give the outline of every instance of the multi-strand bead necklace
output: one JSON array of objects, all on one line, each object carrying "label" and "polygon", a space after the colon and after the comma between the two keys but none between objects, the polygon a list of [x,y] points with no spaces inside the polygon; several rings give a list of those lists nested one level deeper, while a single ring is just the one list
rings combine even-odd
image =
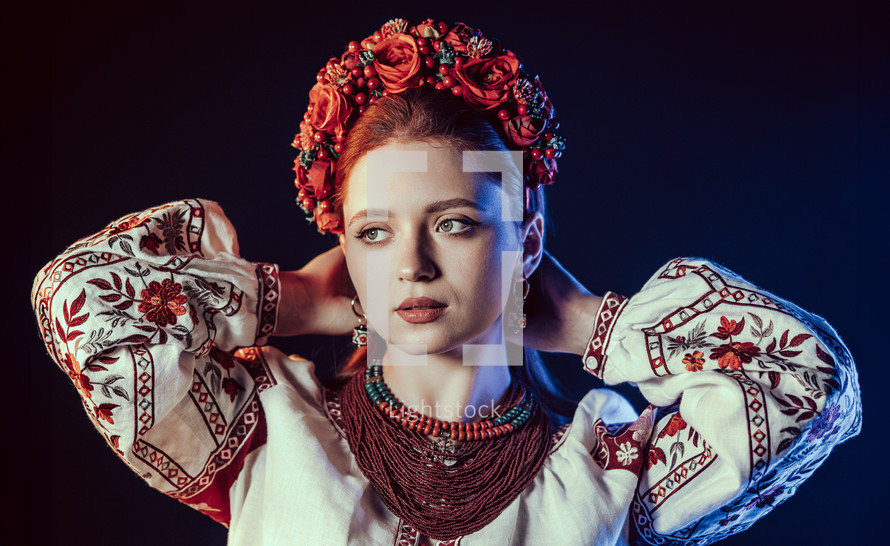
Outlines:
[{"label": "multi-strand bead necklace", "polygon": [[528,420],[535,403],[534,396],[529,390],[524,389],[522,400],[497,417],[475,422],[453,422],[432,418],[407,407],[393,395],[383,380],[382,367],[378,365],[372,365],[365,370],[365,390],[371,402],[386,416],[410,430],[421,432],[426,435],[460,441],[480,441],[508,434],[522,426]]},{"label": "multi-strand bead necklace", "polygon": [[457,423],[433,419],[411,411],[395,398],[383,382],[382,370],[372,365],[367,374],[355,374],[337,393],[342,417],[339,422],[358,466],[390,511],[409,523],[426,536],[441,540],[451,540],[477,531],[489,523],[520,495],[538,473],[546,458],[551,444],[548,418],[541,405],[522,382],[514,380],[505,396],[504,407],[508,408],[492,419],[476,423]]}]

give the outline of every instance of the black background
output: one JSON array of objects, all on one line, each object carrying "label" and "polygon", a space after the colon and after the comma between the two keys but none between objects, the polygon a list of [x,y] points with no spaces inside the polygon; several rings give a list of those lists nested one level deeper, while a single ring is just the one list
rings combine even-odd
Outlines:
[{"label": "black background", "polygon": [[[334,242],[315,233],[294,205],[291,140],[303,113],[316,70],[350,40],[364,38],[391,17],[461,20],[497,38],[521,55],[529,71],[539,74],[558,111],[569,146],[552,193],[549,249],[595,293],[611,290],[631,296],[660,264],[677,255],[705,256],[738,271],[758,285],[831,320],[857,359],[865,409],[864,433],[840,447],[791,500],[727,544],[873,544],[885,514],[887,440],[881,431],[880,386],[888,380],[883,313],[887,308],[888,95],[887,12],[863,2],[812,3],[599,3],[583,8],[555,2],[489,3],[449,1],[423,8],[416,2],[290,2],[287,7],[158,2],[59,2],[8,15],[4,37],[8,71],[4,87],[17,93],[4,106],[6,240],[9,244],[4,321],[9,337],[3,381],[5,409],[4,472],[8,529],[26,529],[33,544],[225,544],[225,530],[210,519],[149,489],[109,451],[84,414],[75,391],[46,355],[25,298],[35,271],[66,246],[123,214],[186,196],[218,200],[237,228],[243,257],[295,269]],[[278,343],[324,362],[333,354],[334,342],[314,339]],[[578,392],[596,386],[573,359],[551,358]]]}]

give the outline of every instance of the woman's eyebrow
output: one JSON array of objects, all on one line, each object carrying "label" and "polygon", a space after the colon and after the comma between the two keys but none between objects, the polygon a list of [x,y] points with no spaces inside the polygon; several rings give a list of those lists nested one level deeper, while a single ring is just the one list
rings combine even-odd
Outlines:
[{"label": "woman's eyebrow", "polygon": [[463,198],[453,198],[455,199],[442,200],[432,203],[425,208],[425,212],[429,213],[438,212],[454,208],[465,207],[471,208],[481,212],[485,212],[485,209],[477,203],[471,200]]},{"label": "woman's eyebrow", "polygon": [[361,209],[348,221],[347,228],[353,224],[361,219],[365,218],[369,216],[380,217],[387,217],[391,215],[390,211],[383,209]]},{"label": "woman's eyebrow", "polygon": [[[485,212],[485,208],[474,201],[463,198],[453,198],[455,199],[442,200],[431,203],[424,210],[425,213],[433,213],[455,208],[466,207],[474,209],[480,212]],[[362,209],[355,213],[348,223],[347,227],[368,216],[387,217],[391,215],[390,211],[383,209]]]}]

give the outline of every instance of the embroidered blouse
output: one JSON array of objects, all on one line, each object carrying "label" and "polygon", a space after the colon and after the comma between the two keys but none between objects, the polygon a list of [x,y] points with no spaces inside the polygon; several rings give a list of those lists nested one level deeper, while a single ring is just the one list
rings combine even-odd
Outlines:
[{"label": "embroidered blouse", "polygon": [[96,234],[80,240],[40,271],[32,289],[32,302],[49,354],[72,380],[92,421],[115,452],[153,487],[229,526],[229,544],[440,544],[707,544],[744,529],[787,497],[818,467],[835,445],[860,432],[861,410],[857,377],[850,353],[826,321],[762,290],[720,266],[698,259],[675,259],[664,266],[630,299],[606,292],[582,361],[585,370],[611,384],[633,382],[650,404],[639,416],[617,392],[594,388],[582,398],[571,422],[554,433],[550,452],[540,472],[517,498],[483,529],[451,541],[431,541],[387,509],[358,468],[341,431],[338,397],[317,381],[312,362],[263,345],[275,327],[279,301],[278,266],[241,260],[235,232],[216,203],[192,199],[165,205],[122,218]]}]

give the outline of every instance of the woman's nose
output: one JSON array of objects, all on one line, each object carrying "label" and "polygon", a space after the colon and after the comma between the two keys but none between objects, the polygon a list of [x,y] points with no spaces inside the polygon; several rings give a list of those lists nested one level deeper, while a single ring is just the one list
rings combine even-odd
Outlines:
[{"label": "woman's nose", "polygon": [[397,268],[399,281],[420,282],[432,280],[436,275],[436,269],[429,244],[421,232],[417,234],[405,234],[398,245]]}]

